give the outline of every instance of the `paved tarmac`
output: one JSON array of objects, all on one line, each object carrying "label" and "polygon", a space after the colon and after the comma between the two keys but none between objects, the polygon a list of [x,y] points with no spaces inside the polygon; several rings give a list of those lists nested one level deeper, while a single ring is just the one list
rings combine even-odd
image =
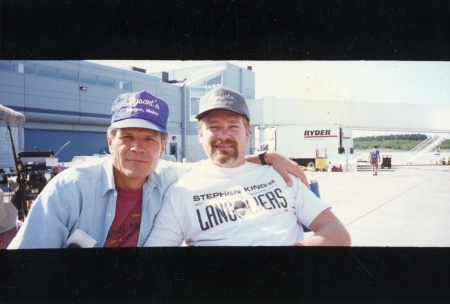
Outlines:
[{"label": "paved tarmac", "polygon": [[317,179],[322,199],[331,205],[333,213],[343,222],[352,237],[352,246],[413,247],[445,247],[450,246],[450,185],[450,165],[426,165],[406,166],[394,165],[389,169],[379,169],[377,176],[373,176],[370,165],[362,163],[357,172],[306,172],[308,179]]},{"label": "paved tarmac", "polygon": [[[450,165],[417,165],[413,166],[393,165],[391,169],[380,169],[377,176],[373,176],[369,165],[362,163],[356,172],[304,172],[309,179],[316,179],[319,183],[320,194],[323,200],[332,206],[332,210],[348,229],[352,239],[352,246],[411,247],[450,247]],[[4,201],[9,203],[10,191],[5,183],[0,185],[5,194]]]}]

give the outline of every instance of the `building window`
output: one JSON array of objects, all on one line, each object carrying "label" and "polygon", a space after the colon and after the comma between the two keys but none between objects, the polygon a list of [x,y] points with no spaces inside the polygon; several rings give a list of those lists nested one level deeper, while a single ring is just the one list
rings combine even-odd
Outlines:
[{"label": "building window", "polygon": [[116,86],[117,88],[122,90],[126,90],[130,91],[131,89],[131,83],[129,82],[120,81],[116,81]]},{"label": "building window", "polygon": [[27,74],[35,74],[35,66],[30,64],[20,63],[13,63],[12,66],[12,70],[15,72]]},{"label": "building window", "polygon": [[19,73],[35,75],[53,78],[57,78],[70,81],[103,86],[114,88],[117,88],[121,90],[131,91],[132,83],[130,82],[116,80],[112,78],[97,76],[86,74],[80,74],[76,72],[72,71],[64,70],[60,70],[56,68],[37,65],[19,62],[13,62],[6,60],[0,60],[0,70],[11,71]]},{"label": "building window", "polygon": [[122,90],[131,90],[131,83],[127,82],[123,82],[122,88],[124,89]]},{"label": "building window", "polygon": [[191,98],[191,116],[194,116],[195,119],[195,117],[199,112],[199,102],[200,98]]},{"label": "building window", "polygon": [[212,90],[221,86],[221,75],[218,76],[206,81],[206,88],[208,92]]},{"label": "building window", "polygon": [[0,70],[4,70],[11,71],[11,62],[9,61],[4,61],[0,60]]},{"label": "building window", "polygon": [[115,80],[110,78],[99,77],[98,80],[99,81],[99,85],[104,86],[110,87],[114,88],[115,86]]},{"label": "building window", "polygon": [[190,120],[194,120],[197,115],[199,111],[199,101],[202,96],[208,92],[214,89],[222,86],[222,74],[219,75],[212,78],[207,78],[197,81],[190,85]]},{"label": "building window", "polygon": [[80,74],[80,82],[89,84],[93,84],[97,85],[97,76],[90,75],[84,74]]},{"label": "building window", "polygon": [[76,72],[70,71],[60,70],[59,77],[60,79],[67,80],[71,81],[78,82],[78,73]]},{"label": "building window", "polygon": [[58,78],[58,69],[54,68],[47,67],[37,66],[36,74],[40,76],[55,78]]}]

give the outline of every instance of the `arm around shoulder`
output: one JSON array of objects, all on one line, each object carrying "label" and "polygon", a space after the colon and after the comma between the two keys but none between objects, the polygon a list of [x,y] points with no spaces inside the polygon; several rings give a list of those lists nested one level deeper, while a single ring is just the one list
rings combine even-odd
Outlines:
[{"label": "arm around shoulder", "polygon": [[[305,184],[308,189],[310,186],[306,176],[298,164],[286,157],[279,153],[275,152],[267,152],[263,159],[267,165],[271,165],[283,178],[288,185],[288,186],[292,186],[293,182],[289,174],[291,174],[297,177]],[[246,155],[246,160],[253,163],[258,164],[262,164],[259,156],[255,155]]]}]

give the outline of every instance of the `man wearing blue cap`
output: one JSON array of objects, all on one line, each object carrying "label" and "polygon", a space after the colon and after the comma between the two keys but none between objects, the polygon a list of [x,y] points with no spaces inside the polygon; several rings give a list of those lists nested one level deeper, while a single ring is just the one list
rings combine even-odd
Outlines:
[{"label": "man wearing blue cap", "polygon": [[[255,165],[246,161],[244,151],[250,137],[250,116],[244,96],[236,92],[222,87],[205,94],[200,100],[200,109],[197,115],[200,141],[209,158],[204,166],[193,169],[170,187],[165,194],[162,207],[155,220],[153,229],[144,246],[180,246],[184,240],[188,246],[285,246],[289,245],[330,246],[348,246],[351,242],[349,234],[343,225],[330,210],[330,206],[315,195],[298,179],[293,177],[294,186],[288,188],[283,179],[272,167]],[[315,234],[304,240],[302,224],[310,228]]]},{"label": "man wearing blue cap", "polygon": [[102,158],[97,162],[76,166],[63,171],[49,182],[33,204],[27,219],[8,249],[29,248],[103,247],[134,247],[143,245],[153,227],[154,218],[160,209],[163,195],[169,186],[196,165],[159,161],[167,143],[167,123],[169,112],[168,105],[162,100],[144,91],[119,95],[112,106],[111,125],[106,133],[111,156]]}]

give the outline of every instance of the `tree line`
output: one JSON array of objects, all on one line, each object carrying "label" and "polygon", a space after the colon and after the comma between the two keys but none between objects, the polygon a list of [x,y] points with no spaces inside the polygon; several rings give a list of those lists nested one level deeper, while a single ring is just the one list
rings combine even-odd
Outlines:
[{"label": "tree line", "polygon": [[[362,150],[366,150],[370,149],[375,145],[380,149],[410,150],[428,138],[428,136],[424,134],[401,134],[399,135],[391,135],[375,136],[359,137],[353,139],[354,149]],[[438,148],[443,149],[450,149],[450,140],[448,138],[438,146]]]}]

